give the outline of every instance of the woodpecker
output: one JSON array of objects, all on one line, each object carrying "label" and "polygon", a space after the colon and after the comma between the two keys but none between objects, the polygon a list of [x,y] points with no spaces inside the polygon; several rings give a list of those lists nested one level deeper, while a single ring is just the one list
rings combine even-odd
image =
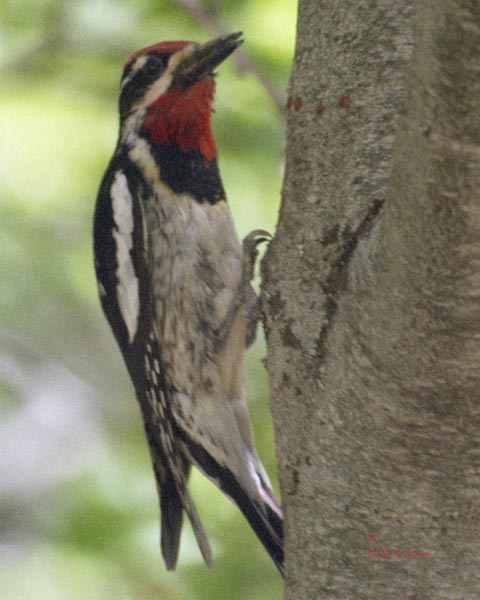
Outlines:
[{"label": "woodpecker", "polygon": [[158,490],[161,515],[161,551],[168,570],[176,568],[184,511],[188,516],[206,565],[212,566],[211,550],[187,485],[188,475],[192,464],[208,477],[238,506],[279,569],[283,574],[283,514],[255,448],[243,382],[244,351],[254,337],[258,310],[257,299],[251,285],[257,245],[269,235],[258,229],[239,244],[216,161],[216,148],[210,127],[215,86],[214,71],[242,42],[240,31],[203,44],[185,41],[161,42],[143,49],[129,57],[123,70],[119,103],[120,129],[117,146],[101,184],[95,209],[94,230],[95,268],[101,305],[122,353],[140,406]]}]

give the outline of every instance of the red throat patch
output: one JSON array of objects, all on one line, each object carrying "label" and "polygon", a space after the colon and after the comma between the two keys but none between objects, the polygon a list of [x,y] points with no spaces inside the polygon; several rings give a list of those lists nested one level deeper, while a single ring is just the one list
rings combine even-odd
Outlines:
[{"label": "red throat patch", "polygon": [[212,77],[208,77],[186,88],[179,86],[173,88],[161,96],[148,107],[143,126],[149,132],[151,141],[155,144],[167,145],[176,144],[183,151],[199,151],[208,163],[215,157],[216,149],[211,130],[211,118],[212,106],[215,88],[215,83]]}]

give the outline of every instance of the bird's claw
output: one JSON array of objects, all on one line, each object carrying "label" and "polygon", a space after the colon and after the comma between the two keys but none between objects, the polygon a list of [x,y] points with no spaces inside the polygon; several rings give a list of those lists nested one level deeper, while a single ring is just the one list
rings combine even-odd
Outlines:
[{"label": "bird's claw", "polygon": [[243,245],[243,275],[242,279],[244,284],[248,283],[253,279],[254,275],[255,262],[258,254],[257,247],[260,243],[266,242],[271,240],[273,236],[267,231],[260,229],[256,229],[249,233],[243,240],[242,247]]}]

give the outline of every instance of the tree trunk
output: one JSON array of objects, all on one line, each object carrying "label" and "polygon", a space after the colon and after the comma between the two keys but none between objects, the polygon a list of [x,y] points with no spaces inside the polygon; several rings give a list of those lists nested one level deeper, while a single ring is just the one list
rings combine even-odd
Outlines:
[{"label": "tree trunk", "polygon": [[331,1],[300,0],[296,55],[290,85],[286,174],[278,229],[263,265],[263,300],[282,496],[286,511],[287,599],[352,598],[472,599],[480,597],[480,136],[480,3],[466,0],[389,0]]}]

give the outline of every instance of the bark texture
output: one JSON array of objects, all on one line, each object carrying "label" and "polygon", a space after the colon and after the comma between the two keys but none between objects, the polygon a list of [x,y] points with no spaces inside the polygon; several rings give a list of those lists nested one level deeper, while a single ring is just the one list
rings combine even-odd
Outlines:
[{"label": "bark texture", "polygon": [[296,54],[290,85],[286,174],[279,224],[265,260],[263,296],[270,376],[283,501],[286,509],[287,599],[348,598],[475,599],[480,595],[480,3],[466,0],[328,0],[300,0]]}]

